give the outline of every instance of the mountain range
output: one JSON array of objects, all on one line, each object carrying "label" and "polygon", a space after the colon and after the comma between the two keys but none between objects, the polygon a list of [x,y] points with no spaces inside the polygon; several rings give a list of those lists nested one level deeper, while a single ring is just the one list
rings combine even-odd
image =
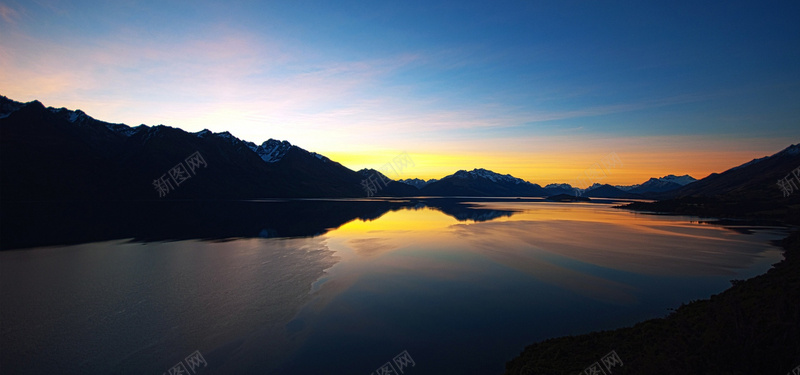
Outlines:
[{"label": "mountain range", "polygon": [[635,199],[650,198],[657,193],[664,193],[676,190],[698,180],[688,175],[679,176],[671,175],[658,178],[652,178],[641,184],[625,186],[604,184],[595,183],[586,189],[576,189],[581,195],[586,196],[606,198],[628,198]]},{"label": "mountain range", "polygon": [[394,181],[375,170],[354,171],[318,153],[310,152],[285,141],[270,139],[259,145],[239,139],[228,132],[214,133],[208,130],[192,133],[162,125],[133,127],[96,120],[80,110],[46,107],[38,101],[22,103],[0,96],[0,181],[2,201],[80,200],[89,201],[173,199],[205,199],[299,198],[304,197],[327,198],[378,196],[453,196],[542,197],[565,194],[612,198],[663,198],[731,192],[730,187],[747,180],[756,171],[774,180],[791,171],[790,165],[772,160],[782,153],[752,161],[719,174],[713,174],[699,181],[687,175],[653,178],[641,184],[628,186],[594,185],[584,190],[565,184],[551,184],[544,187],[507,174],[503,175],[485,169],[461,170],[440,179],[409,179]]}]

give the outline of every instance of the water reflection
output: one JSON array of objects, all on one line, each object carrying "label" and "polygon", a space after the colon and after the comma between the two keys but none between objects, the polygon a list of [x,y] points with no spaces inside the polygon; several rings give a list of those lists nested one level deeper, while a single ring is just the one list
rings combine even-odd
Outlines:
[{"label": "water reflection", "polygon": [[389,212],[405,209],[435,209],[462,221],[484,221],[511,216],[515,211],[489,209],[471,206],[454,199],[441,198],[422,200],[273,200],[247,201],[160,201],[92,203],[80,202],[6,202],[0,212],[0,250],[74,244],[125,239],[131,239],[138,242],[170,241],[195,239],[210,240],[221,240],[239,238],[268,238],[318,236],[353,220],[372,221]]},{"label": "water reflection", "polygon": [[[73,213],[75,221],[54,226],[52,219],[43,219],[34,232],[54,234],[26,242],[16,238],[9,242],[14,245],[93,238],[133,238],[137,241],[116,241],[0,253],[2,363],[9,372],[46,373],[162,373],[188,354],[200,349],[209,364],[207,374],[369,373],[404,349],[417,361],[413,374],[502,373],[503,363],[533,340],[617,327],[664,314],[667,308],[723,290],[731,279],[762,273],[781,256],[768,242],[785,234],[779,228],[749,227],[747,234],[674,216],[643,215],[610,208],[610,204],[571,204],[534,201],[416,199],[412,200],[238,202],[149,204],[120,211],[118,206]],[[116,222],[101,222],[96,215],[117,211]],[[84,228],[78,225],[92,222],[98,228]],[[70,237],[70,230],[83,231]]]},{"label": "water reflection", "polygon": [[748,232],[753,236],[743,236],[724,227],[694,224],[681,218],[633,214],[623,211],[577,208],[573,206],[544,210],[540,208],[517,214],[513,221],[482,223],[471,225],[460,224],[455,226],[460,234],[471,238],[488,253],[509,253],[520,257],[526,250],[538,252],[536,258],[543,258],[545,254],[556,262],[575,261],[607,268],[642,274],[694,276],[705,275],[732,275],[736,270],[747,266],[753,261],[754,256],[771,248],[765,236]]},{"label": "water reflection", "polygon": [[[491,221],[458,222],[434,209],[403,210],[391,212],[371,222],[352,221],[325,236],[342,260],[327,271],[326,281],[319,294],[295,319],[302,321],[307,333],[301,348],[283,369],[287,373],[310,373],[330,371],[329,361],[336,363],[336,358],[352,358],[354,362],[381,357],[400,347],[426,356],[416,362],[430,361],[423,373],[500,373],[504,358],[534,340],[559,335],[612,328],[664,314],[667,308],[723,290],[731,278],[748,277],[763,271],[780,258],[780,252],[768,243],[786,234],[779,228],[757,228],[748,236],[717,226],[693,223],[686,217],[641,215],[627,211],[610,209],[610,205],[471,201],[469,208],[514,212],[513,216],[500,216]],[[337,363],[342,373],[367,373],[374,369],[358,363]],[[488,347],[497,350],[495,366],[482,360],[493,357]]]},{"label": "water reflection", "polygon": [[[142,244],[118,242],[107,242],[29,251],[9,251],[0,253],[0,295],[2,302],[1,346],[0,357],[4,373],[162,373],[190,353],[199,349],[212,367],[237,368],[237,361],[251,361],[269,350],[271,359],[289,355],[293,350],[285,328],[304,304],[310,301],[309,286],[338,260],[322,237],[274,240],[246,239],[227,242],[188,241]],[[260,365],[269,371],[271,361]]]}]

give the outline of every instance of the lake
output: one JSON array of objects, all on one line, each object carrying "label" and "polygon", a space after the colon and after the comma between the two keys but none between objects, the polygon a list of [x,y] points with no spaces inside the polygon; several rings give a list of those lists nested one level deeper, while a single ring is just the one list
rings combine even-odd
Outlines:
[{"label": "lake", "polygon": [[[153,202],[120,207],[71,208],[40,203],[6,209],[0,262],[0,372],[9,374],[168,373],[178,364],[198,374],[373,374],[387,364],[403,374],[496,374],[527,345],[547,338],[621,327],[665,314],[684,303],[726,290],[732,279],[744,279],[763,273],[782,258],[781,250],[770,243],[787,235],[785,228],[709,224],[695,217],[654,215],[612,208],[617,202],[555,203],[537,199],[462,199],[452,199],[208,202]],[[604,354],[615,348],[597,348]]]}]

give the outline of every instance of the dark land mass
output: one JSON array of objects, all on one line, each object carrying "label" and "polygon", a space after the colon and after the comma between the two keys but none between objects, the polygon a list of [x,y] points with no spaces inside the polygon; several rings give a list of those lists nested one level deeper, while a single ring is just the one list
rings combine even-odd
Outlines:
[{"label": "dark land mass", "polygon": [[[189,239],[222,240],[237,238],[315,236],[355,219],[372,220],[390,211],[408,208],[433,208],[461,220],[486,221],[515,213],[481,208],[453,199],[340,200],[244,201],[266,197],[295,198],[364,198],[364,175],[325,157],[281,141],[269,140],[258,146],[225,133],[189,132],[165,126],[129,126],[98,121],[81,112],[48,108],[37,101],[21,104],[0,96],[0,244],[1,250],[125,239],[145,242]],[[732,288],[707,300],[687,303],[665,318],[650,320],[628,328],[553,339],[532,345],[507,365],[507,374],[570,374],[582,371],[614,349],[625,364],[612,370],[614,374],[784,374],[800,364],[800,259],[800,236],[796,231],[783,242],[786,258],[765,274],[745,281],[736,281]],[[800,146],[794,145],[774,155],[762,158],[668,191],[648,191],[641,196],[662,201],[633,203],[624,208],[644,211],[766,223],[800,224],[800,188],[787,195],[775,183],[800,168]],[[460,172],[418,188],[391,181],[375,194],[385,196],[441,196],[526,197],[554,195],[540,186],[482,169]],[[153,183],[195,154],[203,156],[203,165],[194,165],[189,178],[160,198]],[[605,185],[593,195],[614,198],[638,196]]]},{"label": "dark land mass", "polygon": [[[132,128],[121,124],[111,124],[96,120],[78,111],[48,108],[35,101],[25,104],[17,103],[21,107],[0,121],[0,184],[2,191],[1,201],[93,201],[152,200],[160,196],[152,182],[168,175],[178,165],[189,168],[186,159],[196,154],[203,158],[203,164],[185,172],[190,177],[177,186],[171,181],[171,189],[161,198],[168,200],[207,199],[251,199],[265,197],[305,198],[314,197],[364,197],[364,192],[360,185],[362,176],[340,164],[287,143],[278,162],[265,162],[248,144],[226,133],[212,134],[208,132],[191,133],[165,126],[140,126]],[[0,102],[9,103],[8,98],[0,97]]]},{"label": "dark land mass", "polygon": [[[623,363],[609,369],[615,374],[785,374],[800,365],[800,231],[796,230],[779,244],[785,249],[785,259],[775,265],[765,274],[743,281],[733,279],[731,288],[706,300],[695,301],[682,305],[666,317],[646,321],[626,328],[551,339],[528,346],[518,357],[507,363],[505,374],[580,374],[614,350]],[[775,184],[800,166],[800,148],[795,145],[770,157],[763,158],[689,184],[670,193],[673,198],[655,202],[634,202],[621,208],[664,214],[692,215],[709,218],[723,218],[715,221],[722,225],[752,225],[782,225],[795,226],[800,224],[800,191],[796,190],[788,195]]]},{"label": "dark land mass", "polygon": [[656,213],[656,214],[687,215],[705,217],[735,219],[741,219],[766,225],[772,225],[783,223],[794,225],[800,224],[800,203],[797,198],[800,198],[800,191],[796,197],[791,196],[784,200],[773,199],[769,200],[756,198],[743,200],[739,200],[722,197],[690,196],[655,202],[634,202],[619,208]]},{"label": "dark land mass", "polygon": [[544,197],[551,194],[539,185],[520,180],[508,175],[504,176],[482,169],[476,169],[472,171],[459,171],[454,174],[428,184],[421,189],[419,194],[425,196],[498,197]]},{"label": "dark land mass", "polygon": [[611,185],[605,184],[584,192],[583,194],[591,197],[606,198],[617,198],[636,199],[640,199],[644,197],[642,195],[630,193],[622,190]]},{"label": "dark land mass", "polygon": [[270,139],[259,145],[239,139],[227,132],[215,133],[205,130],[194,133],[162,125],[133,127],[96,120],[79,110],[46,107],[37,101],[22,104],[0,95],[0,184],[2,191],[0,202],[45,201],[91,201],[95,202],[164,200],[226,200],[272,198],[341,198],[430,196],[543,197],[551,194],[538,185],[482,169],[460,171],[420,188],[392,180],[372,169],[354,171],[324,156],[281,141]]},{"label": "dark land mass", "polygon": [[528,346],[518,357],[507,363],[505,374],[548,375],[580,373],[613,350],[624,365],[612,368],[613,374],[653,374],[784,374],[800,364],[800,270],[800,233],[795,232],[783,242],[786,259],[776,265],[765,274],[745,281],[732,281],[733,287],[706,300],[695,301],[681,306],[667,317],[649,320],[626,328],[551,339]]}]

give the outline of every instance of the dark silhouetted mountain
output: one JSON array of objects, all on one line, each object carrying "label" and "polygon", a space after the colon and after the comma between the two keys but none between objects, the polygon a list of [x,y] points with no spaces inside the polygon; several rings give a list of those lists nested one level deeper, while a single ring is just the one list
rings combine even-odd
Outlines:
[{"label": "dark silhouetted mountain", "polygon": [[626,191],[637,194],[654,193],[652,192],[658,193],[675,190],[680,188],[684,186],[673,182],[665,182],[652,178],[640,186],[631,189]]},{"label": "dark silhouetted mountain", "polygon": [[[777,184],[778,180],[790,175],[792,171],[800,166],[800,144],[790,146],[774,155],[753,160],[720,173],[713,173],[705,178],[689,184],[679,189],[673,191],[664,197],[707,197],[711,196],[729,199],[754,199],[758,200],[783,198],[783,194]],[[796,191],[794,195],[800,195],[800,191]]]},{"label": "dark silhouetted mountain", "polygon": [[569,184],[564,183],[562,184],[549,184],[544,187],[548,195],[553,196],[563,194],[570,194],[574,196],[577,194],[579,195],[581,191],[573,187]]},{"label": "dark silhouetted mountain", "polygon": [[[366,197],[367,193],[362,184],[365,176],[319,154],[307,151],[288,142],[270,139],[258,145],[240,140],[228,132],[216,133],[206,130],[192,133],[162,125],[133,127],[99,121],[78,110],[47,108],[39,102],[21,103],[0,96],[0,184],[2,201],[59,200],[81,200],[92,201],[168,199],[238,199],[276,197]],[[583,195],[612,198],[637,198],[642,196],[657,199],[685,196],[778,196],[782,194],[774,183],[797,167],[797,146],[793,146],[775,155],[755,160],[719,174],[713,174],[702,180],[686,184],[692,177],[668,175],[633,187],[628,191],[606,185],[592,187]],[[544,188],[518,178],[481,169],[459,171],[438,181],[413,179],[398,182],[389,180],[377,196],[550,196],[560,194],[573,194],[577,190],[566,184],[552,184]],[[154,183],[163,177],[166,181],[174,167],[182,167],[189,178],[180,181],[172,180],[169,192],[161,199]],[[187,170],[186,159],[192,155],[200,155],[204,161]]]},{"label": "dark silhouetted mountain", "polygon": [[705,178],[689,184],[679,189],[663,193],[654,193],[647,197],[661,200],[651,203],[639,202],[623,207],[628,209],[694,215],[710,217],[741,218],[763,222],[768,221],[800,224],[800,188],[792,187],[792,191],[785,194],[776,182],[787,177],[796,187],[800,187],[800,179],[795,178],[792,172],[800,167],[800,145],[793,145],[771,156],[754,160],[718,174],[714,173]]},{"label": "dark silhouetted mountain", "polygon": [[677,306],[668,316],[656,318],[623,328],[548,339],[528,346],[515,358],[506,364],[506,375],[590,373],[586,367],[598,360],[609,350],[614,350],[624,362],[613,368],[613,374],[646,374],[650,375],[675,374],[785,374],[800,363],[800,294],[800,233],[796,231],[781,242],[785,249],[785,259],[775,265],[765,274],[745,280],[732,280],[732,288],[703,300],[697,300]]},{"label": "dark silhouetted mountain", "polygon": [[362,179],[362,190],[366,196],[367,194],[367,187],[364,186],[365,180],[371,179],[373,188],[375,190],[371,196],[382,197],[389,196],[396,197],[401,196],[405,197],[414,196],[418,196],[420,193],[419,189],[413,186],[390,179],[380,172],[373,169],[363,169],[358,171],[358,172]]},{"label": "dark silhouetted mountain", "polygon": [[[99,201],[122,200],[150,200],[286,198],[364,197],[368,195],[362,183],[367,176],[349,169],[322,155],[304,150],[286,141],[270,139],[259,145],[241,140],[228,132],[214,133],[208,130],[192,133],[162,125],[133,127],[96,120],[79,110],[47,108],[39,102],[21,103],[0,96],[0,158],[4,166],[0,170],[0,183],[3,188],[2,201],[65,200]],[[443,195],[457,194],[491,196],[531,196],[546,195],[540,187],[507,175],[503,176],[484,170],[461,171],[431,190],[428,194]],[[385,184],[375,196],[411,196],[420,194],[419,188],[387,179]],[[424,181],[426,188],[442,181]],[[186,159],[193,155],[196,165],[190,165]]]},{"label": "dark silhouetted mountain", "polygon": [[642,196],[628,192],[622,190],[616,187],[606,184],[601,185],[599,184],[594,184],[583,192],[582,196],[596,197],[601,198],[616,198],[633,199],[642,198]]},{"label": "dark silhouetted mountain", "polygon": [[[260,158],[266,162],[273,163],[280,161],[293,146],[287,141],[281,141],[270,139],[257,146],[251,142],[247,142],[248,147],[255,152]],[[227,132],[223,133],[231,138],[235,138]],[[319,158],[318,154],[314,154],[314,156]]]},{"label": "dark silhouetted mountain", "polygon": [[[653,319],[626,328],[551,339],[528,346],[519,356],[506,365],[506,374],[575,373],[597,357],[596,347],[610,347],[630,354],[621,373],[641,374],[680,373],[778,373],[796,366],[800,345],[799,305],[794,301],[800,299],[800,232],[796,231],[781,242],[786,250],[784,259],[765,274],[744,281],[732,279],[733,287],[709,299],[684,304],[665,318]],[[793,187],[784,192],[776,182],[788,178],[800,185],[800,165],[800,146],[793,145],[771,156],[758,159],[691,183],[668,193],[678,197],[654,202],[635,202],[619,208],[705,217],[732,218],[719,221],[737,225],[800,225],[800,189]],[[668,357],[662,353],[678,353]]]},{"label": "dark silhouetted mountain", "polygon": [[415,187],[419,189],[421,189],[428,184],[438,181],[437,179],[422,180],[422,179],[415,178],[413,179],[401,179],[396,182],[398,182],[410,185]]},{"label": "dark silhouetted mountain", "polygon": [[659,193],[675,190],[680,188],[690,183],[697,181],[696,179],[688,175],[681,176],[670,175],[662,177],[650,179],[646,182],[630,189],[622,189],[634,194]]},{"label": "dark silhouetted mountain", "polygon": [[485,197],[490,196],[503,197],[526,196],[547,196],[547,192],[540,186],[509,175],[503,175],[483,169],[475,169],[471,171],[461,170],[452,175],[447,176],[438,181],[429,184],[421,189],[421,194],[425,196],[468,196]]},{"label": "dark silhouetted mountain", "polygon": [[[171,189],[162,199],[219,199],[275,197],[360,197],[365,195],[360,186],[361,175],[321,155],[304,150],[285,141],[268,140],[259,146],[241,140],[228,133],[213,133],[207,130],[193,133],[161,125],[152,127],[143,125],[135,127],[98,121],[78,110],[46,108],[39,102],[19,103],[2,96],[0,100],[0,145],[2,200],[137,200],[160,199],[153,182],[162,177],[168,178],[171,169],[182,164],[189,177],[178,184],[176,180],[170,180]],[[190,172],[185,158],[198,152],[205,163]]]},{"label": "dark silhouetted mountain", "polygon": [[642,184],[630,185],[614,185],[612,187],[624,192],[630,193],[630,195],[625,195],[615,190],[606,188],[602,184],[596,183],[586,189],[577,189],[568,184],[550,184],[544,187],[550,195],[564,194],[571,194],[586,195],[587,192],[603,187],[603,190],[593,193],[607,195],[602,197],[611,198],[641,198],[643,195],[651,193],[660,193],[677,189],[697,180],[688,175],[681,176],[669,175],[658,178],[651,178],[646,182]]}]

